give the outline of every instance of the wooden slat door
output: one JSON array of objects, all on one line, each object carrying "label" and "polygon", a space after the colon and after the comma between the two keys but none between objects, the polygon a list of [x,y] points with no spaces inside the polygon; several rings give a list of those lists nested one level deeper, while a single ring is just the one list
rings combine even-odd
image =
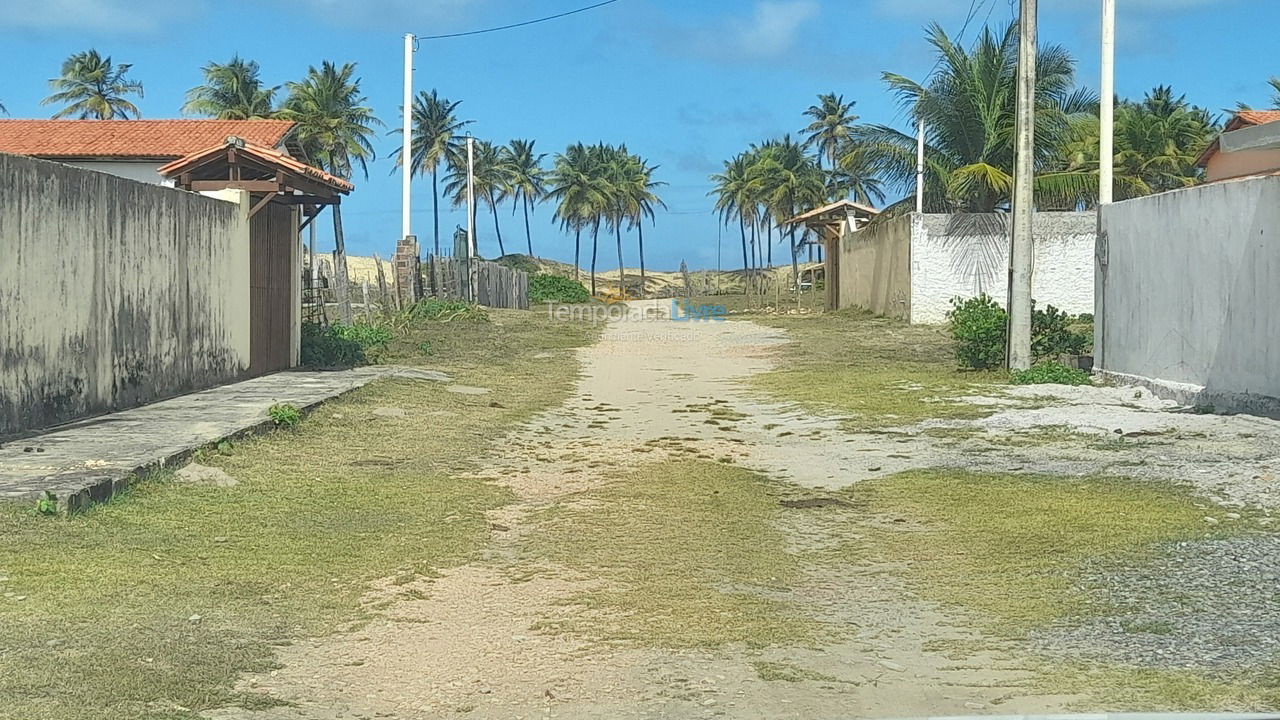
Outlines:
[{"label": "wooden slat door", "polygon": [[292,207],[273,203],[260,210],[251,220],[250,233],[250,375],[255,376],[286,369],[290,366],[291,339],[292,265],[292,246],[295,241]]}]

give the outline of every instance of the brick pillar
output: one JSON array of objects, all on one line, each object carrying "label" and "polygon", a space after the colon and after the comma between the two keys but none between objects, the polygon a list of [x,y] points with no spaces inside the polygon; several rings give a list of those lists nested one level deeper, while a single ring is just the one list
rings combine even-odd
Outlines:
[{"label": "brick pillar", "polygon": [[396,275],[396,284],[400,294],[401,306],[406,308],[422,298],[422,289],[419,246],[416,236],[409,235],[403,238],[398,242],[393,261],[394,268]]}]

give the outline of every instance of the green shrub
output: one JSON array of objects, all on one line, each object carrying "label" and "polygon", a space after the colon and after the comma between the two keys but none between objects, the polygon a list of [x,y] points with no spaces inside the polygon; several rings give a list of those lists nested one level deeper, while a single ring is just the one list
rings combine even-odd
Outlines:
[{"label": "green shrub", "polygon": [[1035,309],[1033,301],[1032,332],[1032,353],[1035,358],[1045,358],[1054,359],[1061,355],[1082,355],[1091,342],[1091,333],[1087,336],[1076,329],[1078,319],[1048,304],[1044,310]]},{"label": "green shrub", "polygon": [[326,327],[317,323],[307,323],[302,326],[300,360],[302,365],[315,368],[328,368],[351,367],[368,363],[363,349],[359,343],[341,336],[334,332],[332,327]]},{"label": "green shrub", "polygon": [[499,258],[496,262],[501,265],[508,267],[515,270],[523,271],[532,275],[540,271],[540,267],[537,262],[528,255],[520,254],[511,254]]},{"label": "green shrub", "polygon": [[485,321],[489,320],[487,310],[481,306],[458,300],[427,298],[417,302],[406,311],[406,316],[412,320],[423,320],[437,322],[450,322],[456,320]]},{"label": "green shrub", "polygon": [[958,361],[965,367],[976,369],[989,369],[1004,365],[1006,338],[1007,314],[995,301],[984,293],[976,297],[963,300],[957,298],[952,300],[952,309],[948,314],[951,334],[955,342],[955,353]]},{"label": "green shrub", "polygon": [[331,330],[336,337],[356,343],[361,347],[367,362],[376,363],[382,359],[393,338],[392,331],[383,325],[357,322],[350,326],[339,324],[331,325]]},{"label": "green shrub", "polygon": [[359,322],[352,325],[336,324],[326,327],[316,323],[303,324],[301,336],[301,364],[308,367],[325,368],[352,367],[379,361],[384,355],[393,337],[391,330],[379,324]]},{"label": "green shrub", "polygon": [[1071,368],[1059,362],[1051,360],[1046,360],[1035,364],[1030,369],[1012,372],[1011,383],[1021,385],[1044,384],[1083,385],[1091,383],[1090,375],[1086,371]]},{"label": "green shrub", "polygon": [[277,427],[294,428],[300,423],[302,418],[301,412],[296,406],[286,403],[278,403],[271,406],[268,410],[268,415]]},{"label": "green shrub", "polygon": [[530,277],[528,292],[530,302],[534,304],[551,303],[564,304],[585,303],[590,301],[589,291],[580,283],[570,278],[558,275],[542,273]]},{"label": "green shrub", "polygon": [[[963,366],[978,369],[994,368],[1004,364],[1007,341],[1007,313],[991,298],[985,294],[965,300],[957,299],[952,300],[953,309],[948,313],[957,358]],[[1090,351],[1092,343],[1092,315],[1071,316],[1051,305],[1036,310],[1033,300],[1032,331],[1032,354],[1034,358],[1055,360],[1061,355],[1081,355]]]}]

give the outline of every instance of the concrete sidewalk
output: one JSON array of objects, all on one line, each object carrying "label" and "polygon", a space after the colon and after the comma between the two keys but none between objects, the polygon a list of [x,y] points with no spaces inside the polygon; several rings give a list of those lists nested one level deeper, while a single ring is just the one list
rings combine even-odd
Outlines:
[{"label": "concrete sidewalk", "polygon": [[289,403],[304,410],[380,379],[393,377],[449,382],[451,378],[437,371],[409,368],[373,366],[340,371],[304,371],[282,372],[174,398],[145,406],[62,425],[40,435],[13,440],[0,445],[0,500],[32,501],[52,492],[63,510],[76,510],[112,496],[140,474],[184,458],[196,449],[269,423],[267,409],[275,403]]}]

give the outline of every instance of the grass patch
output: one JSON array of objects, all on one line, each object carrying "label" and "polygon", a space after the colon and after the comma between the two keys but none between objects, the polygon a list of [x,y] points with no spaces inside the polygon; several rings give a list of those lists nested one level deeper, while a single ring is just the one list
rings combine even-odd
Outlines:
[{"label": "grass patch", "polygon": [[977,392],[999,393],[995,385],[1007,379],[1003,373],[957,370],[949,339],[941,328],[914,326],[849,310],[812,316],[760,316],[752,321],[786,330],[792,342],[785,346],[779,369],[752,377],[752,385],[768,393],[824,413],[836,413],[849,416],[843,423],[846,430],[857,431],[914,424],[927,419],[974,419],[992,415],[996,409],[958,401],[951,398]]},{"label": "grass patch", "polygon": [[1107,709],[1119,712],[1187,711],[1202,712],[1211,709],[1218,711],[1271,711],[1280,704],[1280,667],[1245,681],[1211,678],[1188,671],[1073,664],[1040,671],[1037,684],[1050,693],[1077,694],[1092,698],[1079,703],[1080,709],[1092,711],[1104,704]]},{"label": "grass patch", "polygon": [[[917,590],[928,598],[974,610],[993,632],[1008,637],[1020,637],[1033,628],[1087,612],[1086,599],[1076,586],[1076,575],[1085,561],[1099,557],[1130,565],[1150,558],[1155,544],[1205,536],[1204,512],[1188,494],[1134,481],[1104,478],[1064,479],[1051,477],[934,470],[909,472],[856,485],[844,492],[852,502],[862,503],[869,513],[906,520],[890,529],[871,530],[866,544],[844,548],[853,558],[862,559],[869,551],[909,565],[908,576]],[[1216,536],[1246,529],[1243,521],[1214,527]]]},{"label": "grass patch", "polygon": [[846,682],[834,676],[805,668],[791,663],[766,661],[758,660],[750,663],[760,679],[767,681],[796,683],[810,681],[833,684]]},{"label": "grass patch", "polygon": [[[490,323],[436,323],[411,329],[418,338],[399,341],[419,361],[414,345],[428,337],[440,348],[431,364],[453,374],[459,382],[490,387],[503,403],[446,392],[442,384],[401,380],[381,382],[317,409],[298,427],[203,453],[202,462],[220,467],[240,482],[231,489],[180,485],[163,475],[143,481],[118,499],[69,518],[44,518],[31,508],[0,504],[0,576],[9,577],[3,589],[26,597],[22,602],[0,598],[0,716],[33,720],[194,717],[194,712],[237,702],[262,702],[261,697],[237,698],[231,686],[242,673],[270,669],[273,646],[347,627],[365,618],[359,601],[373,579],[424,575],[472,559],[491,536],[483,513],[510,500],[498,487],[458,476],[502,432],[568,395],[577,369],[563,359],[537,359],[539,351],[583,345],[594,337],[591,327],[552,322],[537,312],[494,312]],[[371,411],[389,405],[405,410],[404,418],[376,418]]]},{"label": "grass patch", "polygon": [[584,504],[547,510],[538,520],[539,529],[529,540],[533,554],[603,580],[604,585],[574,599],[589,609],[598,611],[558,629],[587,634],[601,641],[624,641],[666,648],[717,647],[736,642],[756,647],[803,642],[814,637],[818,626],[769,594],[783,591],[802,574],[798,558],[784,550],[785,538],[775,524],[779,511],[777,488],[761,476],[740,468],[709,461],[683,460],[648,465],[606,486],[583,494]]}]

